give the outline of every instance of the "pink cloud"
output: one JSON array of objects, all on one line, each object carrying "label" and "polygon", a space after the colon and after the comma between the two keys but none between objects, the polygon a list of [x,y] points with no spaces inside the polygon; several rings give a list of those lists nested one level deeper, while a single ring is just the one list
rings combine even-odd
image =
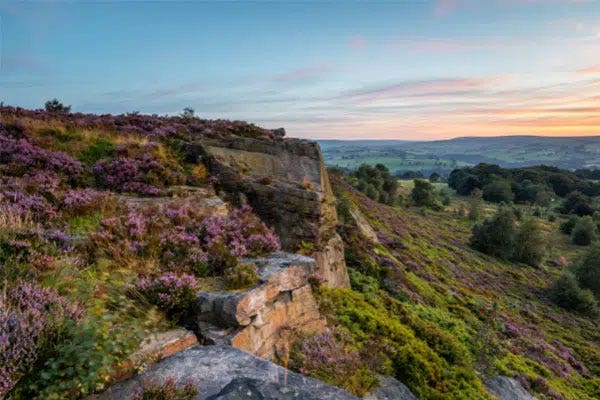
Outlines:
[{"label": "pink cloud", "polygon": [[365,38],[361,35],[354,35],[349,39],[349,44],[350,48],[357,50],[362,50],[366,48],[367,46],[367,42]]},{"label": "pink cloud", "polygon": [[302,80],[310,78],[315,78],[327,73],[333,70],[333,66],[324,64],[320,65],[300,68],[291,71],[275,75],[270,80],[277,81],[293,81]]},{"label": "pink cloud", "polygon": [[579,73],[588,74],[600,74],[600,64],[598,64],[578,71]]},{"label": "pink cloud", "polygon": [[441,17],[446,15],[455,10],[459,5],[459,1],[457,0],[437,0],[434,7],[434,13],[436,17]]}]

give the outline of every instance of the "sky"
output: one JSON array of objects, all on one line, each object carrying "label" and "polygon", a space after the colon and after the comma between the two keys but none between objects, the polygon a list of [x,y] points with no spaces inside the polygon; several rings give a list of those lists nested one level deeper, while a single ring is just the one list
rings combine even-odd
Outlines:
[{"label": "sky", "polygon": [[600,135],[600,0],[406,0],[382,2],[337,1],[333,2],[172,2],[14,2],[0,0],[0,101],[15,106],[40,109],[46,100],[56,97],[78,112],[176,114],[191,106],[201,118],[246,120],[268,128],[286,127],[288,136],[321,139],[438,139],[464,136],[533,135],[564,136]]}]

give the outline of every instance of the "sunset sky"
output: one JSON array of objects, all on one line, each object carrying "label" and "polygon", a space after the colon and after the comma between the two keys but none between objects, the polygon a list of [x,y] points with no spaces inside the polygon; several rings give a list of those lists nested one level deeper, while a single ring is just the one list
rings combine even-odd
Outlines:
[{"label": "sunset sky", "polygon": [[300,3],[278,2],[215,3],[141,2],[73,3],[21,3],[0,1],[0,102],[39,109],[48,98],[57,97],[80,112],[115,113],[138,111],[143,113],[176,114],[189,105],[203,118],[245,119],[270,128],[283,126],[293,137],[353,139],[426,139],[517,134],[554,135],[600,135],[600,0],[448,0],[428,1]]}]

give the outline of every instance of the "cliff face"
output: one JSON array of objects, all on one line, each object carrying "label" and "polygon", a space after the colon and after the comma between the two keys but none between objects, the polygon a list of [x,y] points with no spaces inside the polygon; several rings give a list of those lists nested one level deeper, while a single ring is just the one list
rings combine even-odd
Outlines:
[{"label": "cliff face", "polygon": [[315,142],[300,140],[266,140],[233,136],[226,136],[217,138],[201,138],[186,147],[188,157],[193,161],[202,160],[218,179],[218,189],[226,194],[228,200],[234,204],[249,203],[260,217],[276,231],[281,239],[283,248],[288,251],[296,251],[301,248],[310,249],[311,255],[316,261],[316,268],[314,272],[320,274],[328,286],[349,287],[349,281],[344,258],[342,241],[335,231],[337,220],[334,197],[319,147]]}]

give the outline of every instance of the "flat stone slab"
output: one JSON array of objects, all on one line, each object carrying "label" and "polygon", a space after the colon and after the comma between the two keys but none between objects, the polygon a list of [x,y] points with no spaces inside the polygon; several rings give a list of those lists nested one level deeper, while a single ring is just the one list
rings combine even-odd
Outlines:
[{"label": "flat stone slab", "polygon": [[[174,378],[178,385],[183,385],[189,381],[193,382],[200,392],[196,400],[254,399],[275,400],[300,399],[315,400],[358,400],[358,398],[341,389],[290,371],[278,365],[229,346],[195,346],[164,359],[133,378],[115,385],[103,393],[91,396],[87,399],[100,400],[126,400],[132,398],[136,390],[145,382],[150,381],[161,382],[170,377]],[[248,390],[251,394],[262,393],[262,397],[248,396]],[[239,397],[240,391],[245,391],[247,397]]]}]

